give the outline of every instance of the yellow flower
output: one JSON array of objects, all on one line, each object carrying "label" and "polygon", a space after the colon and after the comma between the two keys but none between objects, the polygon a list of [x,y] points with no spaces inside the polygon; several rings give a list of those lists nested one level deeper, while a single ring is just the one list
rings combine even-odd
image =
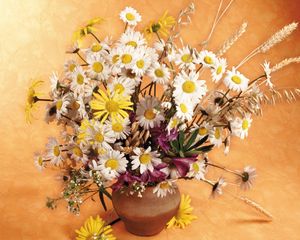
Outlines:
[{"label": "yellow flower", "polygon": [[99,240],[116,240],[116,237],[111,233],[112,229],[110,225],[106,225],[104,221],[98,216],[94,219],[91,215],[85,222],[84,225],[80,229],[75,231],[77,234],[76,240],[88,240],[92,239]]},{"label": "yellow flower", "polygon": [[73,34],[73,40],[78,42],[78,45],[81,41],[85,36],[94,32],[97,30],[94,26],[94,25],[99,24],[103,21],[103,19],[98,17],[99,18],[94,18],[88,21],[88,22],[85,26],[80,28],[76,31]]},{"label": "yellow flower", "polygon": [[106,93],[100,89],[99,88],[98,93],[93,94],[96,99],[90,101],[90,103],[91,109],[95,110],[94,115],[95,118],[97,119],[101,118],[101,123],[102,123],[110,116],[111,120],[121,122],[124,118],[128,117],[128,113],[124,110],[133,110],[132,106],[133,104],[130,100],[130,96],[124,96],[115,91],[112,95],[108,89],[107,93]]},{"label": "yellow flower", "polygon": [[181,200],[179,208],[177,213],[167,224],[167,228],[175,227],[180,228],[184,228],[188,225],[194,220],[198,218],[194,215],[192,215],[193,207],[192,208],[190,204],[191,202],[190,196],[182,194],[181,196]]},{"label": "yellow flower", "polygon": [[37,92],[36,93],[36,88],[40,87],[42,85],[43,81],[39,80],[37,80],[33,82],[32,83],[29,88],[28,88],[26,105],[25,110],[25,117],[27,122],[30,123],[33,116],[32,115],[32,111],[36,110],[37,109],[37,105],[36,104],[38,100],[38,97],[42,94]]},{"label": "yellow flower", "polygon": [[169,30],[175,23],[175,18],[171,16],[168,16],[168,12],[166,11],[162,17],[157,21],[159,22],[154,22],[152,21],[149,25],[144,31],[144,32],[147,37],[151,37],[152,33],[155,33],[160,34],[164,36],[166,36],[169,34]]}]

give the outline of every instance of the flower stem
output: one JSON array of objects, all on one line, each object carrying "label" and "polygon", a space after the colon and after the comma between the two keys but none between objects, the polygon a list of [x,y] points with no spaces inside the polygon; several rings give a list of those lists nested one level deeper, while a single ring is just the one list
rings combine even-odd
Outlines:
[{"label": "flower stem", "polygon": [[237,173],[237,172],[226,168],[212,163],[207,162],[206,164],[205,162],[206,165],[218,168],[228,172],[234,174],[238,176],[243,177],[242,174]]},{"label": "flower stem", "polygon": [[89,33],[95,38],[98,43],[101,43],[100,39],[92,32]]}]

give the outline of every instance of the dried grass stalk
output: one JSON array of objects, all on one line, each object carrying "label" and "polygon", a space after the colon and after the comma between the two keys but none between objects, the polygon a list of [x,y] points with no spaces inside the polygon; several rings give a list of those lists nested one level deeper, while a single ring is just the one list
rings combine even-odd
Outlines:
[{"label": "dried grass stalk", "polygon": [[292,58],[289,58],[285,59],[279,63],[275,65],[271,68],[271,73],[274,72],[275,72],[292,63],[300,63],[300,56]]}]

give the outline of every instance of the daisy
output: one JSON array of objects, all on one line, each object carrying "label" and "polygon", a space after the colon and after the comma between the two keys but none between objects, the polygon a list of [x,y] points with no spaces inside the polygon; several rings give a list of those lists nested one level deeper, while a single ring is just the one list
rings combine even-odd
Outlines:
[{"label": "daisy", "polygon": [[218,127],[214,127],[210,130],[209,135],[209,139],[211,143],[218,147],[220,147],[221,146],[223,141],[222,138],[222,128]]},{"label": "daisy", "polygon": [[70,88],[74,93],[77,96],[85,93],[86,87],[87,82],[88,84],[89,78],[87,78],[84,70],[79,66],[80,67],[76,67],[72,75],[72,80]]},{"label": "daisy", "polygon": [[263,67],[266,77],[266,85],[271,89],[275,88],[274,87],[274,85],[271,81],[271,74],[270,63],[266,61],[262,64],[262,68]]},{"label": "daisy", "polygon": [[124,46],[119,48],[121,49],[119,50],[120,54],[119,59],[120,67],[125,67],[126,69],[131,68],[132,63],[133,65],[133,60],[135,56],[135,49],[131,46]]},{"label": "daisy", "polygon": [[239,177],[238,176],[237,182],[240,186],[240,188],[244,190],[248,190],[251,189],[252,186],[257,175],[256,174],[256,169],[252,167],[248,166],[246,166],[241,174],[243,176]]},{"label": "daisy", "polygon": [[114,47],[116,48],[112,48],[112,51],[111,49],[110,53],[107,58],[110,64],[111,71],[114,75],[119,73],[121,72],[120,55],[120,47]]},{"label": "daisy", "polygon": [[155,188],[153,189],[153,193],[157,195],[157,197],[165,197],[168,193],[171,194],[175,193],[176,191],[177,186],[175,185],[175,181],[173,180],[167,180],[162,182],[161,182],[157,184]]},{"label": "daisy", "polygon": [[223,193],[223,192],[222,188],[226,186],[227,184],[223,178],[219,178],[219,180],[213,185],[212,190],[211,197],[214,198],[218,196],[218,195],[222,195]]},{"label": "daisy", "polygon": [[77,105],[78,104],[77,114],[78,112],[79,117],[83,119],[87,117],[88,115],[87,111],[86,110],[86,104],[84,100],[80,95],[76,101]]},{"label": "daisy", "polygon": [[122,69],[122,70],[119,74],[119,78],[121,81],[126,80],[128,80],[134,83],[136,85],[134,86],[138,86],[141,81],[141,76],[138,76],[135,72],[134,73],[132,69]]},{"label": "daisy", "polygon": [[171,130],[177,128],[178,128],[179,124],[181,123],[180,119],[175,116],[173,116],[169,121],[167,126],[167,130],[170,135]]},{"label": "daisy", "polygon": [[204,179],[204,177],[206,170],[206,165],[204,161],[200,161],[198,160],[195,162],[190,164],[190,169],[187,175],[187,177],[193,177],[197,179],[198,180]]},{"label": "daisy", "polygon": [[198,141],[205,137],[205,136],[209,135],[210,130],[211,132],[212,127],[208,122],[204,122],[199,126],[196,124],[194,124],[192,129],[191,130],[192,132],[196,130],[198,131],[197,138],[196,136],[196,141]]},{"label": "daisy", "polygon": [[82,50],[85,54],[86,57],[95,56],[99,56],[106,57],[109,51],[110,51],[110,47],[108,43],[109,41],[106,37],[106,40],[100,42],[94,43],[92,44],[90,48],[84,49]]},{"label": "daisy", "polygon": [[101,172],[108,180],[112,180],[118,177],[120,174],[125,172],[126,170],[127,165],[128,161],[125,157],[124,153],[114,150],[110,150],[112,151],[109,151],[105,154],[99,157],[99,169]]},{"label": "daisy", "polygon": [[59,119],[64,115],[67,115],[68,113],[68,106],[70,105],[71,101],[70,95],[69,94],[65,94],[64,96],[63,94],[63,97],[55,101],[54,103],[56,107],[56,118]]},{"label": "daisy", "polygon": [[247,78],[239,72],[233,67],[231,71],[227,70],[226,75],[226,76],[224,79],[224,84],[230,89],[236,91],[245,91],[248,87],[248,85],[249,79]]},{"label": "daisy", "polygon": [[104,81],[108,79],[109,75],[109,70],[103,58],[99,55],[91,55],[87,57],[87,60],[86,60],[89,65],[89,68],[87,72],[90,77],[95,79]]},{"label": "daisy", "polygon": [[50,162],[55,165],[58,166],[63,160],[62,154],[62,150],[60,146],[60,145],[55,138],[49,138],[49,141],[46,146],[47,151],[46,158],[46,159],[50,159]]},{"label": "daisy", "polygon": [[146,149],[136,148],[133,151],[135,155],[131,156],[132,162],[131,161],[132,166],[132,170],[137,170],[135,169],[139,168],[139,171],[142,175],[145,171],[149,170],[151,172],[153,172],[154,168],[154,166],[156,166],[162,162],[160,158],[158,157],[160,156],[158,152],[156,151],[152,151],[151,153],[151,148],[150,146],[145,150]]},{"label": "daisy", "polygon": [[190,121],[192,119],[193,115],[194,104],[188,101],[177,101],[176,106],[176,112],[175,116],[182,121],[186,121],[184,120]]},{"label": "daisy", "polygon": [[151,81],[156,82],[160,84],[164,85],[168,83],[170,79],[170,72],[168,67],[164,64],[159,64],[158,62],[154,62],[151,67],[148,71],[148,76],[153,80]]},{"label": "daisy", "polygon": [[75,60],[67,60],[69,61],[65,62],[64,66],[64,70],[66,75],[66,77],[71,78],[72,78],[73,74],[74,73],[76,68],[80,66],[79,65]]},{"label": "daisy", "polygon": [[244,118],[242,119],[238,117],[237,117],[232,121],[230,123],[233,135],[236,136],[240,137],[242,139],[246,138],[248,135],[248,131],[251,125],[252,121],[251,116],[250,114],[246,114]]},{"label": "daisy", "polygon": [[137,102],[137,108],[136,112],[137,118],[138,121],[140,126],[145,128],[146,129],[152,128],[160,125],[160,122],[164,120],[164,116],[163,115],[160,111],[160,102],[157,98],[150,96],[146,96],[143,100],[142,98],[138,104]]},{"label": "daisy", "polygon": [[174,85],[175,89],[173,93],[174,97],[175,97],[175,101],[185,101],[190,98],[191,102],[196,103],[206,94],[207,90],[207,88],[204,80],[198,80],[199,74],[194,71],[192,71],[188,74],[183,71],[177,75],[174,80]]},{"label": "daisy", "polygon": [[131,46],[135,48],[139,47],[143,45],[146,45],[146,42],[143,36],[140,32],[134,30],[130,28],[126,30],[125,33],[122,34],[119,40],[119,44],[125,46]]},{"label": "daisy", "polygon": [[130,122],[129,118],[126,118],[120,122],[114,121],[106,121],[105,124],[107,127],[109,132],[113,132],[117,140],[122,139],[126,139],[126,138],[130,133],[130,125],[129,127]]},{"label": "daisy", "polygon": [[151,55],[150,57],[148,48],[142,47],[141,47],[136,50],[136,51],[132,66],[132,71],[138,76],[143,76],[144,74],[150,66],[151,64]]},{"label": "daisy", "polygon": [[113,132],[109,131],[108,127],[105,125],[104,125],[97,121],[96,120],[92,126],[87,128],[86,134],[86,138],[92,145],[95,149],[107,149],[105,150],[111,149],[111,145],[110,144],[114,143],[116,139]]},{"label": "daisy", "polygon": [[213,82],[217,82],[221,79],[223,75],[226,70],[227,64],[227,62],[225,58],[219,58],[221,59],[216,59],[215,65],[214,68],[211,69],[212,76],[212,80]]},{"label": "daisy", "polygon": [[108,83],[107,87],[112,93],[116,93],[115,92],[125,96],[128,96],[133,94],[135,90],[135,82],[130,79],[126,78],[119,78],[115,77],[110,83]]},{"label": "daisy", "polygon": [[125,23],[131,26],[136,26],[138,22],[142,21],[141,20],[141,16],[134,8],[130,7],[126,7],[123,11],[121,11],[120,15],[120,19]]},{"label": "daisy", "polygon": [[51,91],[54,95],[56,93],[60,85],[59,82],[58,74],[54,72],[53,72],[49,79],[50,79],[50,85]]},{"label": "daisy", "polygon": [[175,64],[181,69],[183,68],[187,68],[191,70],[194,70],[195,68],[195,60],[196,60],[192,50],[187,46],[182,49],[179,49],[179,53],[176,54]]},{"label": "daisy", "polygon": [[41,171],[45,168],[45,162],[43,156],[37,153],[36,153],[34,157],[34,163],[38,170]]},{"label": "daisy", "polygon": [[217,63],[217,58],[215,54],[213,52],[205,50],[204,50],[200,52],[197,58],[197,63],[200,63],[204,66],[202,67],[211,68],[215,67],[216,61]]},{"label": "daisy", "polygon": [[87,150],[81,142],[78,146],[78,144],[73,143],[69,148],[68,154],[69,153],[71,155],[70,157],[75,160],[78,161],[82,161],[84,164],[88,162],[89,159],[87,153],[88,155],[88,151]]}]

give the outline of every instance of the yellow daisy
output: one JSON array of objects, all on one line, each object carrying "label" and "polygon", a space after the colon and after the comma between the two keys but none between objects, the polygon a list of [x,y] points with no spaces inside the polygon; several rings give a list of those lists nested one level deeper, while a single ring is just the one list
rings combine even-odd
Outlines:
[{"label": "yellow daisy", "polygon": [[76,240],[82,240],[97,239],[114,240],[117,238],[111,233],[112,229],[110,225],[106,225],[105,221],[103,221],[98,215],[95,219],[91,216],[85,221],[84,225],[80,229],[75,231],[77,234]]},{"label": "yellow daisy", "polygon": [[96,31],[96,27],[95,29],[94,25],[99,24],[103,21],[103,19],[98,17],[96,18],[92,18],[94,19],[89,20],[85,26],[80,28],[76,31],[73,34],[73,40],[79,43],[80,43],[83,38],[89,34],[90,34]]},{"label": "yellow daisy", "polygon": [[97,119],[101,118],[101,123],[102,123],[110,116],[111,120],[114,121],[122,121],[123,119],[128,117],[128,112],[127,114],[126,110],[133,110],[132,106],[133,104],[130,100],[130,96],[124,96],[118,92],[114,92],[112,95],[108,89],[106,93],[100,89],[99,88],[98,93],[93,94],[96,99],[90,101],[90,103],[91,109],[95,110],[94,115],[95,118]]},{"label": "yellow daisy", "polygon": [[29,88],[28,88],[26,105],[25,110],[25,114],[26,122],[31,123],[32,115],[32,111],[36,110],[37,109],[37,105],[36,104],[38,100],[38,97],[42,94],[37,92],[36,93],[36,89],[42,85],[43,81],[39,80],[37,80],[33,82],[32,83]]},{"label": "yellow daisy", "polygon": [[167,228],[175,227],[180,228],[184,228],[188,225],[194,220],[198,218],[194,215],[192,215],[193,207],[191,207],[190,202],[191,204],[191,199],[189,195],[186,195],[182,194],[181,196],[181,200],[179,208],[177,213],[167,224]]}]

